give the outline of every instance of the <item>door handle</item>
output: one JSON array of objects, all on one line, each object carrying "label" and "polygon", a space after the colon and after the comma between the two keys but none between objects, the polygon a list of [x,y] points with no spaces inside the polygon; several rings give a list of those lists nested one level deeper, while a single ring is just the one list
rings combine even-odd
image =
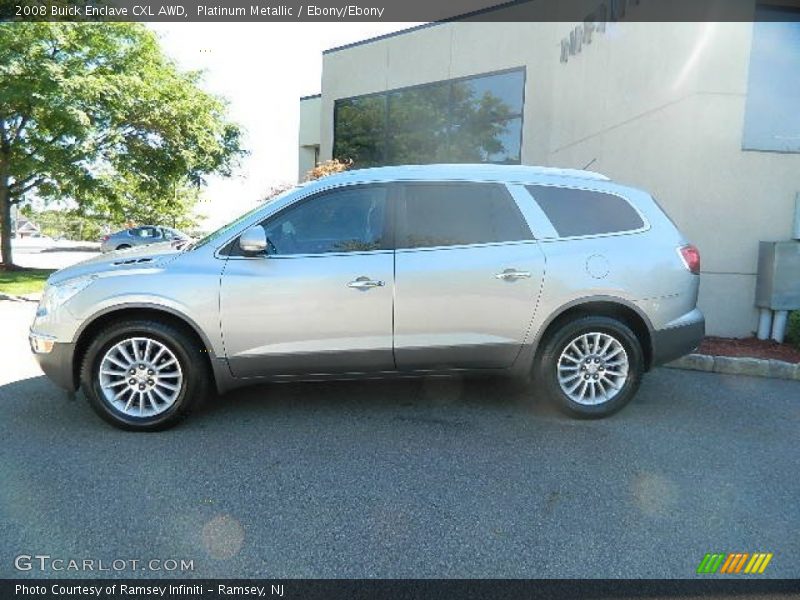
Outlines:
[{"label": "door handle", "polygon": [[347,284],[347,287],[356,289],[365,290],[385,286],[385,282],[380,280],[372,280],[365,276],[361,276],[352,281]]},{"label": "door handle", "polygon": [[531,278],[531,272],[527,271],[520,271],[513,269],[505,269],[503,272],[495,274],[495,278],[505,281],[514,281],[518,279],[527,278]]}]

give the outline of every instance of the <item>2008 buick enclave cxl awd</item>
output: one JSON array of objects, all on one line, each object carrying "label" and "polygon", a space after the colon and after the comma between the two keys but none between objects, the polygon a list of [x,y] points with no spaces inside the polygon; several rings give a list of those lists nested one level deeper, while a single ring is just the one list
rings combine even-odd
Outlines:
[{"label": "2008 buick enclave cxl awd", "polygon": [[52,274],[30,331],[31,345],[46,375],[71,392],[80,386],[99,416],[120,427],[138,430],[162,429],[178,423],[205,394],[256,382],[452,373],[470,371],[532,377],[531,394],[543,393],[575,417],[601,417],[615,412],[633,398],[645,370],[693,350],[704,334],[704,317],[697,307],[699,255],[648,193],[617,184],[594,172],[547,168],[481,165],[429,165],[355,170],[298,186],[194,244],[180,250],[166,244],[104,255]]}]

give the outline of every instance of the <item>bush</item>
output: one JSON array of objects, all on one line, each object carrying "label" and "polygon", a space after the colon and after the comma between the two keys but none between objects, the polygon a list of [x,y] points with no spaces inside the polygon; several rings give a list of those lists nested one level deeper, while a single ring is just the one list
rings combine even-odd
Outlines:
[{"label": "bush", "polygon": [[306,175],[305,180],[308,181],[319,179],[326,176],[344,171],[350,168],[353,164],[353,160],[345,161],[337,159],[328,160],[321,163],[309,171]]},{"label": "bush", "polygon": [[790,313],[789,318],[786,341],[790,344],[794,345],[796,348],[800,349],[800,311],[794,311]]}]

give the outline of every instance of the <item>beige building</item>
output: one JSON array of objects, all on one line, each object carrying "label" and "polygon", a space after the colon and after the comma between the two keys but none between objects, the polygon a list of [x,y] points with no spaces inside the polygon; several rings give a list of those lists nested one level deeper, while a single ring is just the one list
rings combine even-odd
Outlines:
[{"label": "beige building", "polygon": [[[402,162],[464,162],[474,160],[591,169],[652,192],[688,237],[700,247],[702,258],[700,306],[706,312],[709,335],[747,336],[755,330],[757,318],[754,296],[759,241],[790,239],[800,179],[800,46],[784,47],[795,82],[789,73],[764,72],[776,44],[800,40],[796,24],[758,23],[502,23],[457,21],[426,26],[324,52],[321,95],[301,100],[300,174],[317,160],[354,157],[361,166]],[[476,123],[490,123],[475,136],[468,135]]]},{"label": "beige building", "polygon": [[298,135],[299,141],[298,168],[299,178],[301,181],[307,172],[316,166],[320,159],[320,117],[321,95],[304,96],[300,100],[300,122]]}]

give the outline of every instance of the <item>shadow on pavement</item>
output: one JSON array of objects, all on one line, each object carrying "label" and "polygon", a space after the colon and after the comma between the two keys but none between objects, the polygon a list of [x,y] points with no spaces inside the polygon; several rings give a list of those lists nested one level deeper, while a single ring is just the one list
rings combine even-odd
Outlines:
[{"label": "shadow on pavement", "polygon": [[[550,416],[566,419],[544,400],[536,397],[536,390],[503,378],[449,377],[429,377],[416,379],[375,380],[262,384],[235,390],[223,395],[214,394],[195,410],[181,427],[204,426],[210,422],[245,421],[251,422],[276,417],[295,418],[326,413],[345,413],[354,418],[370,418],[392,413],[414,414],[408,419],[441,424],[455,423],[467,413],[478,411],[500,412],[520,416]],[[47,420],[57,424],[60,428],[72,426],[107,427],[93,414],[81,391],[70,401],[66,392],[54,386],[44,375],[0,385],[0,414],[6,423],[14,422],[24,429],[34,426],[47,429]]]}]

